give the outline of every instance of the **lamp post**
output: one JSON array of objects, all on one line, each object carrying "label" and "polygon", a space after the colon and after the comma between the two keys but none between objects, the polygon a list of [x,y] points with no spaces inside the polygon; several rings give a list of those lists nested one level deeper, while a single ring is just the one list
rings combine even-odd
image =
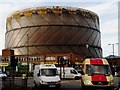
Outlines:
[{"label": "lamp post", "polygon": [[29,66],[28,60],[29,58],[29,37],[27,33],[27,57],[28,55],[27,60],[27,80],[28,78],[28,74],[29,68],[28,70]]},{"label": "lamp post", "polygon": [[28,83],[28,79],[29,67],[29,61],[28,63],[29,59],[29,35],[27,33],[27,75],[26,80],[27,78],[26,83],[26,88]]},{"label": "lamp post", "polygon": [[112,45],[113,55],[114,57],[114,52],[115,46],[114,48],[115,44],[119,44],[117,43],[111,43],[113,44],[109,44],[107,45]]},{"label": "lamp post", "polygon": [[27,64],[26,68],[27,70],[25,74],[23,74],[22,79],[21,87],[26,89],[27,88],[28,80],[29,67],[28,58],[29,60],[29,37],[27,33],[27,46],[26,44],[27,48],[27,53],[26,51],[27,55]]}]

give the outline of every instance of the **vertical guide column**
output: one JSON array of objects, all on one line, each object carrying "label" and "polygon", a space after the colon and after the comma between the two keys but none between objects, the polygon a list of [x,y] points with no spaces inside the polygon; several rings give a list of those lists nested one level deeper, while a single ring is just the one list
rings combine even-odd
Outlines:
[{"label": "vertical guide column", "polygon": [[[2,84],[2,77],[0,77],[0,90],[2,90],[3,85]],[[2,67],[0,65],[0,71],[2,71]],[[2,62],[1,58],[0,61],[1,62]]]},{"label": "vertical guide column", "polygon": [[118,56],[120,56],[120,0],[118,3],[118,44],[119,42],[118,47]]}]

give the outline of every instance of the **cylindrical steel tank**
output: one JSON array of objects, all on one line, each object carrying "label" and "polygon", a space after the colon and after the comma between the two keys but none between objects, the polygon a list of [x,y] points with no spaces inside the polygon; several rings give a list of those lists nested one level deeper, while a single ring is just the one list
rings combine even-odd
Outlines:
[{"label": "cylindrical steel tank", "polygon": [[79,54],[83,56],[86,56],[86,54],[89,54],[89,57],[102,57],[101,40],[101,34],[99,28],[99,18],[97,14],[88,10],[80,8],[68,7],[52,6],[50,7],[40,7],[30,8],[22,10],[17,11],[13,13],[7,17],[6,25],[5,44],[5,49],[13,49],[15,55],[32,54],[43,54],[48,53],[46,54],[63,53],[70,53]]}]

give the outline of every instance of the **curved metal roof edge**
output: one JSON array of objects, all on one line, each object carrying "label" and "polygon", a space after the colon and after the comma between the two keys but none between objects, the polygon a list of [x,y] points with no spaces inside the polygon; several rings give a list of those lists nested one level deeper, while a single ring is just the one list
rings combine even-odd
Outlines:
[{"label": "curved metal roof edge", "polygon": [[108,59],[119,59],[120,57],[120,56],[112,55],[110,55],[103,58]]},{"label": "curved metal roof edge", "polygon": [[18,13],[22,13],[26,11],[31,11],[43,9],[44,10],[49,9],[47,8],[54,9],[64,9],[73,11],[78,10],[88,12],[92,14],[93,15],[97,16],[98,18],[98,16],[95,12],[82,8],[75,7],[61,6],[42,6],[38,7],[33,7],[24,9],[18,10],[8,15],[8,18],[13,16],[14,15]]}]

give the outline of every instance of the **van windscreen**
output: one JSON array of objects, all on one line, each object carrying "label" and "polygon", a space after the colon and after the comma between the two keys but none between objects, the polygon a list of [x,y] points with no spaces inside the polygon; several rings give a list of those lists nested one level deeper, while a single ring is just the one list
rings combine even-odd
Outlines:
[{"label": "van windscreen", "polygon": [[110,75],[111,74],[111,70],[109,65],[86,65],[86,74],[91,75],[97,74],[101,74]]},{"label": "van windscreen", "polygon": [[54,76],[58,75],[58,73],[57,69],[41,69],[41,75],[44,76]]}]

